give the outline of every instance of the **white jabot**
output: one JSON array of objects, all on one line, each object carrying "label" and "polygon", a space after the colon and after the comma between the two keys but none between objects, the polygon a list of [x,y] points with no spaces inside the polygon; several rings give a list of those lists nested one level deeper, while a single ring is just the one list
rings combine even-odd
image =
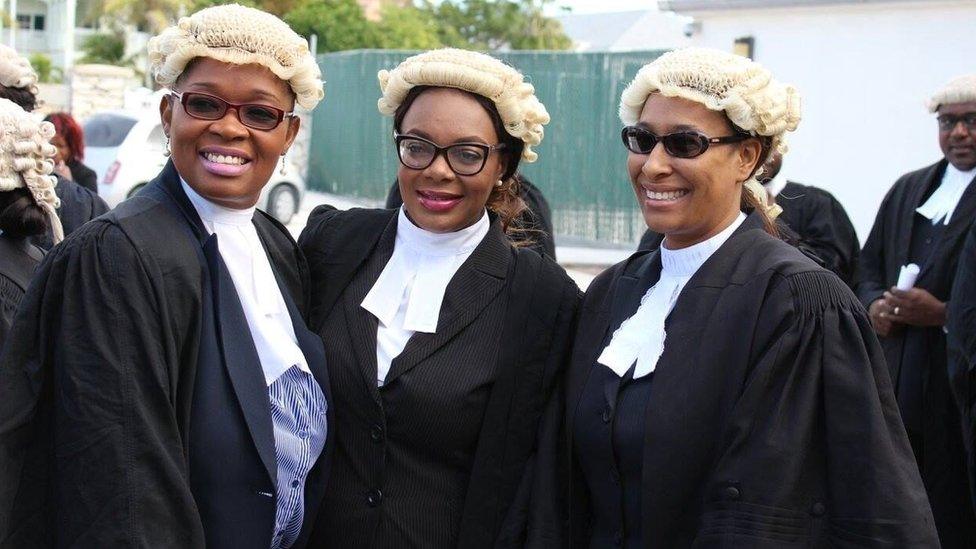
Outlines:
[{"label": "white jabot", "polygon": [[490,224],[487,212],[474,224],[459,231],[448,233],[433,233],[418,227],[411,222],[401,206],[398,216],[396,238],[392,256],[360,305],[379,320],[377,336],[377,382],[382,386],[393,359],[401,353],[414,332],[435,333],[446,288],[456,272],[488,233]]},{"label": "white jabot", "polygon": [[275,382],[283,373],[293,366],[311,374],[306,358],[298,345],[292,322],[269,260],[252,221],[255,211],[254,207],[239,210],[227,208],[213,203],[199,195],[181,178],[183,189],[210,234],[216,234],[218,249],[237,291],[264,374],[267,386]]},{"label": "white jabot", "polygon": [[924,204],[915,210],[931,221],[933,225],[940,223],[948,224],[955,209],[968,186],[976,177],[976,168],[964,172],[956,168],[952,164],[948,164],[940,185]]},{"label": "white jabot", "polygon": [[788,182],[785,177],[778,175],[771,180],[763,184],[769,194],[773,197],[777,197],[779,193],[783,190]]},{"label": "white jabot", "polygon": [[636,312],[622,323],[614,333],[609,344],[596,361],[608,367],[621,377],[636,363],[633,379],[637,379],[653,372],[663,351],[666,337],[665,322],[685,285],[713,253],[719,249],[746,219],[745,214],[741,213],[726,229],[707,240],[683,249],[668,250],[666,238],[660,249],[662,269],[660,279],[644,295]]}]

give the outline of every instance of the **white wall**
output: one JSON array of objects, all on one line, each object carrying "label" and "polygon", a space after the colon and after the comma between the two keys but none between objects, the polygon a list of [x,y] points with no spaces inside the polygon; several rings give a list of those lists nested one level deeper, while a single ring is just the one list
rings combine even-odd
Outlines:
[{"label": "white wall", "polygon": [[691,13],[701,24],[701,31],[692,38],[693,43],[731,51],[735,38],[746,36],[755,37],[754,58],[771,70],[778,79],[794,84],[803,95],[803,120],[791,140],[791,152],[786,156],[782,173],[789,178],[828,189],[844,204],[864,243],[881,199],[900,174],[928,165],[941,158],[934,117],[924,108],[927,98],[953,76],[976,72],[976,0],[945,2],[892,3],[879,6],[842,6]]}]

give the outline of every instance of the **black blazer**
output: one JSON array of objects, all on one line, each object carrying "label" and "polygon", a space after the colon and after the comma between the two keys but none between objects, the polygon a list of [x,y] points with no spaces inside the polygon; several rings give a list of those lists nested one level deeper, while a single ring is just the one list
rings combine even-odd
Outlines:
[{"label": "black blazer", "polygon": [[[237,295],[218,251],[216,237],[208,236],[182,189],[171,162],[143,193],[79,230],[47,256],[25,298],[0,367],[0,547],[270,547],[275,516],[275,451],[267,388]],[[283,226],[259,211],[253,219],[288,306],[299,343],[329,403],[328,422],[332,423],[330,390],[320,340],[306,328],[302,316],[307,309],[308,270],[295,243]],[[331,443],[327,445],[306,482],[304,530],[296,546],[303,546],[325,488]]]},{"label": "black blazer", "polygon": [[[655,371],[647,410],[642,475],[642,507],[644,548],[727,547],[759,548],[852,546],[938,547],[929,506],[900,419],[880,350],[864,311],[848,288],[834,275],[822,269],[791,246],[764,233],[760,218],[752,214],[686,284],[666,322],[666,345]],[[589,508],[586,485],[573,454],[572,436],[577,406],[590,371],[605,367],[596,363],[606,337],[637,310],[642,295],[660,277],[660,252],[640,252],[594,279],[584,298],[566,385],[562,438],[548,437],[546,450],[565,457],[549,493],[562,489],[571,547],[586,547],[589,537]]]},{"label": "black blazer", "polygon": [[76,183],[89,190],[96,195],[98,194],[97,175],[93,170],[81,162],[75,159],[72,159],[66,163],[72,175],[72,180]]},{"label": "black blazer", "polygon": [[947,337],[948,343],[948,370],[954,395],[962,418],[963,437],[967,454],[966,458],[970,491],[976,509],[976,223],[970,230],[960,255],[958,268],[952,290],[952,299],[948,305]]},{"label": "black blazer", "polygon": [[319,207],[298,242],[310,261],[312,280],[312,326],[324,339],[337,401],[337,448],[332,479],[311,544],[317,547],[470,547],[517,546],[525,533],[525,498],[532,472],[526,466],[535,447],[536,428],[546,400],[561,373],[579,297],[576,286],[557,265],[531,251],[512,248],[495,218],[487,235],[453,277],[445,294],[436,334],[416,333],[393,363],[382,389],[376,383],[376,346],[377,320],[360,305],[392,254],[396,234],[397,210],[355,210],[340,212]]}]

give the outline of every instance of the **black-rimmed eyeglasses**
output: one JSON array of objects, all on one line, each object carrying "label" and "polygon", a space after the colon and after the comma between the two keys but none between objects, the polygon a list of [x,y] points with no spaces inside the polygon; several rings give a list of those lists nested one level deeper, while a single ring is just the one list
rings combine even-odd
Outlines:
[{"label": "black-rimmed eyeglasses", "polygon": [[728,136],[711,138],[697,132],[687,131],[678,132],[660,136],[654,134],[648,130],[638,126],[628,126],[623,128],[621,135],[625,147],[630,151],[636,154],[649,154],[658,143],[662,143],[667,153],[671,156],[679,158],[693,158],[705,153],[711,144],[722,144],[738,142],[748,139],[750,135],[740,133]]},{"label": "black-rimmed eyeglasses", "polygon": [[969,132],[976,132],[976,113],[967,113],[959,116],[949,115],[941,115],[937,117],[938,124],[941,131],[952,131],[961,121]]},{"label": "black-rimmed eyeglasses", "polygon": [[446,147],[442,147],[429,140],[415,136],[400,134],[394,130],[393,135],[399,160],[403,166],[411,169],[422,170],[430,166],[438,155],[444,155],[450,168],[458,175],[465,176],[475,175],[483,170],[491,151],[503,149],[505,144],[490,145],[475,142],[455,143]]},{"label": "black-rimmed eyeglasses", "polygon": [[203,120],[218,120],[224,117],[228,109],[233,108],[239,121],[244,125],[250,128],[265,131],[274,130],[285,118],[294,116],[294,112],[288,112],[272,106],[252,103],[244,104],[231,103],[219,97],[207,94],[195,92],[174,92],[170,94],[178,100],[187,114],[192,117]]}]

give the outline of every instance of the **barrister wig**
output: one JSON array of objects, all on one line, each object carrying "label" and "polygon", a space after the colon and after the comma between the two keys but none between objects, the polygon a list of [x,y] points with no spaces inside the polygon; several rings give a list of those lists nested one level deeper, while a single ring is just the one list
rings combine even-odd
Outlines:
[{"label": "barrister wig", "polygon": [[428,51],[408,58],[391,70],[381,70],[378,75],[382,96],[378,102],[379,112],[392,117],[413,88],[422,86],[455,88],[485,97],[493,102],[503,123],[506,132],[524,143],[522,159],[527,162],[534,162],[539,155],[531,148],[540,144],[544,135],[543,126],[551,120],[545,107],[536,96],[534,87],[517,70],[501,61],[485,54],[452,48],[444,48]]},{"label": "barrister wig", "polygon": [[[711,110],[723,112],[737,130],[763,139],[766,156],[774,151],[786,152],[786,132],[796,130],[801,118],[799,93],[794,87],[776,81],[768,70],[747,58],[709,48],[685,48],[666,53],[640,69],[633,80],[622,93],[619,108],[619,115],[624,124],[636,124],[649,94],[656,92],[668,97],[680,97],[703,105]],[[781,208],[769,202],[767,193],[757,179],[761,172],[761,168],[742,186],[750,202],[758,205],[773,219],[781,212]]]},{"label": "barrister wig", "polygon": [[53,232],[53,242],[58,244],[63,238],[63,230],[56,211],[60,204],[59,200],[55,193],[56,178],[52,175],[54,168],[55,147],[49,141],[56,134],[52,123],[38,121],[16,104],[6,99],[0,98],[0,193],[26,187],[36,204],[47,213]]},{"label": "barrister wig", "polygon": [[295,96],[298,105],[311,111],[324,96],[324,85],[318,65],[305,40],[280,19],[260,10],[235,4],[229,4],[206,8],[179,20],[177,24],[166,29],[149,41],[148,49],[151,71],[161,86],[172,87],[190,62],[195,58],[206,57],[234,65],[257,64],[267,68],[278,77],[288,83]]},{"label": "barrister wig", "polygon": [[37,76],[27,59],[21,56],[13,49],[4,45],[0,45],[0,85],[10,88],[23,88],[35,95],[39,92],[36,85],[38,81]]},{"label": "barrister wig", "polygon": [[938,111],[939,107],[943,105],[972,102],[976,102],[976,74],[970,74],[957,77],[951,80],[940,90],[932,96],[927,105],[930,112],[934,113]]}]

